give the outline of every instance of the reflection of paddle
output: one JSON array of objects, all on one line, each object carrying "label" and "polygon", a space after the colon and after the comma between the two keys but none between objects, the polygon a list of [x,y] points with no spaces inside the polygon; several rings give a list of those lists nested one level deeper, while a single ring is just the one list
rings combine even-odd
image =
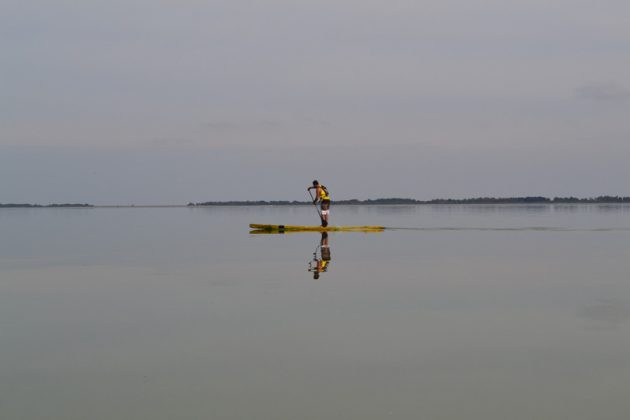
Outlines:
[{"label": "reflection of paddle", "polygon": [[315,201],[315,199],[312,194],[310,189],[308,189],[309,196],[311,197],[311,200],[319,216],[322,223],[322,227],[324,224],[324,220],[322,215]]}]

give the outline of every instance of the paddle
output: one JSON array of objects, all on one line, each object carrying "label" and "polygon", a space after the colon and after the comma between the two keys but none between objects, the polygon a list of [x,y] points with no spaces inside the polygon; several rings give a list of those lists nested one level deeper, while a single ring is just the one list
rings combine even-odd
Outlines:
[{"label": "paddle", "polygon": [[311,201],[313,204],[323,225],[324,221],[323,216],[322,216],[320,211],[315,202],[315,199],[312,194],[310,188],[308,191],[310,198],[311,196]]}]

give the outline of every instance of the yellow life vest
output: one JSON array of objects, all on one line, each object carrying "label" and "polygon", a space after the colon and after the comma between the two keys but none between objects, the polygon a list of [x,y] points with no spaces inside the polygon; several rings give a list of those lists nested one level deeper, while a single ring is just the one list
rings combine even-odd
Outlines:
[{"label": "yellow life vest", "polygon": [[320,186],[319,191],[319,195],[321,200],[330,200],[330,198],[326,190],[323,186]]}]

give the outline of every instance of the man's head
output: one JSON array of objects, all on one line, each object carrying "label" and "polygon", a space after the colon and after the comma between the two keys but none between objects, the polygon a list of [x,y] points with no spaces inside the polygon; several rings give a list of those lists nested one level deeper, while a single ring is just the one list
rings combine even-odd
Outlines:
[{"label": "man's head", "polygon": [[314,180],[312,184],[314,185],[312,186],[318,186],[319,184],[320,183],[316,180]]},{"label": "man's head", "polygon": [[319,272],[314,272],[314,276],[312,277],[316,280],[319,279],[320,275],[319,276]]}]

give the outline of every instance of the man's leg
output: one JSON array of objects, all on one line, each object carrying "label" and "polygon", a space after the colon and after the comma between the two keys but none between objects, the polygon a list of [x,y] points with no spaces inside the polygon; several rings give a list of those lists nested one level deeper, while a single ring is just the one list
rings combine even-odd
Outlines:
[{"label": "man's leg", "polygon": [[323,200],[321,204],[322,225],[324,227],[328,226],[329,214],[330,201],[326,200]]},{"label": "man's leg", "polygon": [[321,211],[322,227],[327,227],[328,225],[328,215],[329,211],[327,210],[323,210]]}]

